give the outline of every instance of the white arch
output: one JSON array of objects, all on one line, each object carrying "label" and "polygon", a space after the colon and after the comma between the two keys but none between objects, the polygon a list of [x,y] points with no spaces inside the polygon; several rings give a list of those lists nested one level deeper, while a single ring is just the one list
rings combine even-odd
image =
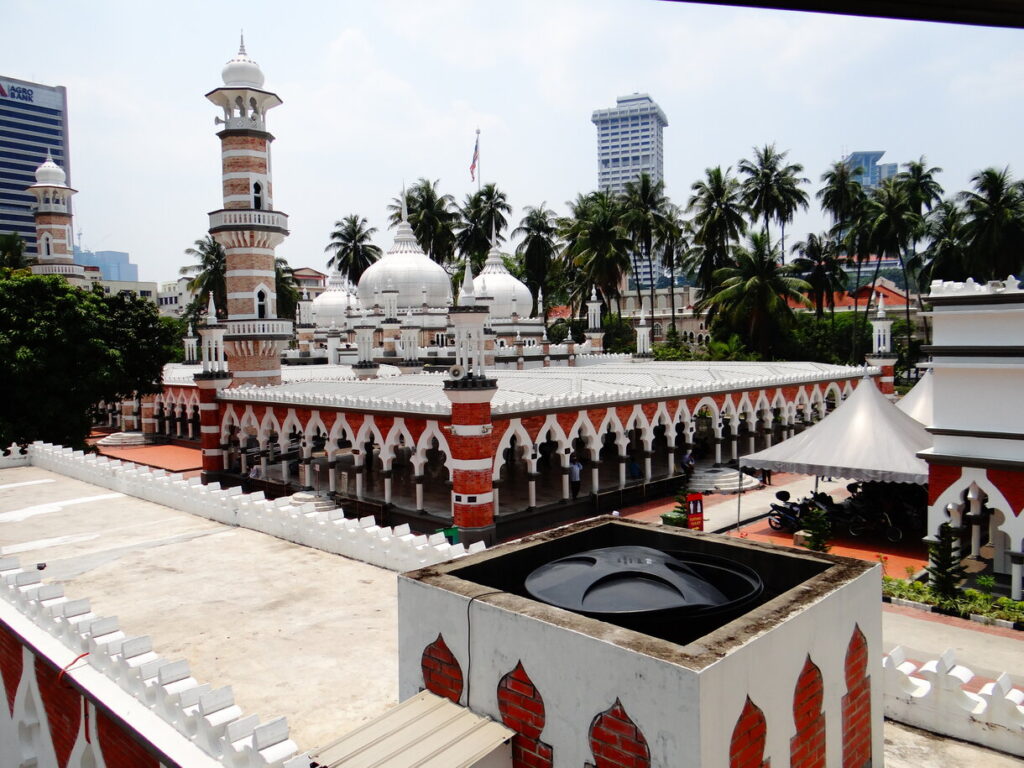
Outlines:
[{"label": "white arch", "polygon": [[[520,418],[512,418],[496,448],[493,463],[492,480],[499,480],[500,472],[505,463],[504,454],[506,449],[511,448],[511,441],[514,435],[520,446],[532,446],[533,442],[522,423]],[[532,471],[534,471],[535,459],[527,455],[527,461]]]},{"label": "white arch", "polygon": [[939,526],[946,521],[946,509],[949,504],[963,504],[962,495],[974,484],[988,496],[987,506],[993,509],[1001,509],[1004,514],[1004,522],[996,529],[1009,536],[1012,548],[1020,547],[1024,538],[1024,516],[1013,514],[1014,510],[998,487],[989,479],[985,470],[980,468],[963,467],[959,478],[948,486],[929,507],[928,520],[928,535],[937,535]]},{"label": "white arch", "polygon": [[404,436],[407,446],[415,451],[416,446],[411,433],[404,421],[404,417],[396,417],[383,443],[381,450],[381,458],[385,465],[385,469],[390,468],[390,464],[394,457],[394,450],[399,444],[400,438]]}]

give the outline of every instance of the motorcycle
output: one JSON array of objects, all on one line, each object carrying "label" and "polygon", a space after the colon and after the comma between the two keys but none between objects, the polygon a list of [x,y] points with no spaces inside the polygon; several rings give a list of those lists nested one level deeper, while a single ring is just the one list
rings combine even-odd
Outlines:
[{"label": "motorcycle", "polygon": [[771,511],[768,517],[769,526],[774,530],[783,531],[794,533],[802,529],[803,525],[801,519],[804,509],[802,504],[790,501],[791,496],[788,491],[782,490],[774,494],[781,504],[774,503],[770,504]]}]

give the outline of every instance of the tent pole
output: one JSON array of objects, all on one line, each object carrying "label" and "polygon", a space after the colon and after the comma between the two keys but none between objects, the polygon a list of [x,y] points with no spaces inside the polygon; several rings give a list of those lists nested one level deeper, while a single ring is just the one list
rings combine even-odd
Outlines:
[{"label": "tent pole", "polygon": [[737,508],[737,517],[736,532],[738,536],[740,534],[741,520],[741,503],[743,492],[742,468],[737,461],[738,479]]},{"label": "tent pole", "polygon": [[816,474],[815,477],[814,493],[817,494],[818,492],[819,475]]}]

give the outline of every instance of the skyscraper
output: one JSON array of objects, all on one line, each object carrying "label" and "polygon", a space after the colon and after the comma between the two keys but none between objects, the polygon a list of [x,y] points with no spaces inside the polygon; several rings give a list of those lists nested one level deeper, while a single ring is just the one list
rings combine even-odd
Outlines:
[{"label": "skyscraper", "polygon": [[16,231],[27,243],[26,253],[36,253],[36,230],[32,209],[34,197],[25,190],[36,182],[35,171],[47,158],[48,150],[53,160],[64,172],[69,186],[70,180],[66,89],[62,86],[54,87],[0,76],[0,235]]},{"label": "skyscraper", "polygon": [[882,151],[858,151],[852,152],[842,161],[852,170],[861,169],[860,173],[853,174],[852,178],[857,181],[866,189],[874,188],[880,185],[883,181],[896,175],[898,171],[898,163],[892,163],[879,164],[878,160],[886,153]]},{"label": "skyscraper", "polygon": [[664,157],[662,131],[669,123],[661,108],[647,94],[635,93],[631,95],[618,97],[615,108],[597,110],[592,113],[592,121],[597,128],[598,150],[598,188],[617,194],[623,191],[625,183],[637,179],[642,172],[648,173],[654,182],[663,180]]}]

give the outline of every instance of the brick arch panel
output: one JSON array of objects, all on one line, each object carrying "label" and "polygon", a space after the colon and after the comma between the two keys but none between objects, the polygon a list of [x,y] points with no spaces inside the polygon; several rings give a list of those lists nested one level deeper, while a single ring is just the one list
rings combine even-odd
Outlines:
[{"label": "brick arch panel", "polygon": [[872,729],[871,712],[871,681],[867,672],[868,660],[868,648],[866,639],[859,626],[855,626],[854,631],[849,642],[844,665],[847,692],[842,700],[843,768],[867,768],[871,763]]},{"label": "brick arch panel", "polygon": [[10,712],[13,717],[14,705],[23,670],[23,647],[18,639],[5,628],[0,626],[0,675],[4,686]]},{"label": "brick arch panel", "polygon": [[437,695],[445,697],[456,703],[460,700],[464,684],[463,674],[458,661],[451,652],[440,632],[436,639],[424,649],[421,659],[421,667],[426,689]]},{"label": "brick arch panel", "polygon": [[729,768],[770,768],[770,760],[764,759],[767,732],[766,727],[766,721],[762,710],[757,707],[748,696],[733,731],[730,746],[730,757]]},{"label": "brick arch panel", "polygon": [[627,714],[620,701],[616,699],[613,705],[607,710],[597,715],[591,723],[589,734],[590,745],[595,759],[595,768],[650,768],[651,762],[650,753],[646,739],[640,730]]},{"label": "brick arch panel", "polygon": [[159,768],[158,761],[151,755],[135,740],[125,733],[121,726],[110,719],[104,712],[96,710],[96,723],[102,755],[107,768]]},{"label": "brick arch panel", "polygon": [[791,768],[824,768],[826,756],[825,715],[822,710],[823,696],[823,683],[820,670],[808,656],[798,679],[794,692],[793,711],[796,733],[791,740]]},{"label": "brick arch panel", "polygon": [[516,732],[512,742],[512,768],[550,768],[553,764],[553,749],[547,744],[539,740],[545,724],[545,711],[542,697],[520,662],[500,680],[497,691],[498,706],[504,724]]},{"label": "brick arch panel", "polygon": [[37,657],[35,661],[35,673],[44,708],[55,755],[59,768],[66,768],[79,731],[83,699],[77,690],[73,688],[67,680],[58,680],[59,671]]}]

